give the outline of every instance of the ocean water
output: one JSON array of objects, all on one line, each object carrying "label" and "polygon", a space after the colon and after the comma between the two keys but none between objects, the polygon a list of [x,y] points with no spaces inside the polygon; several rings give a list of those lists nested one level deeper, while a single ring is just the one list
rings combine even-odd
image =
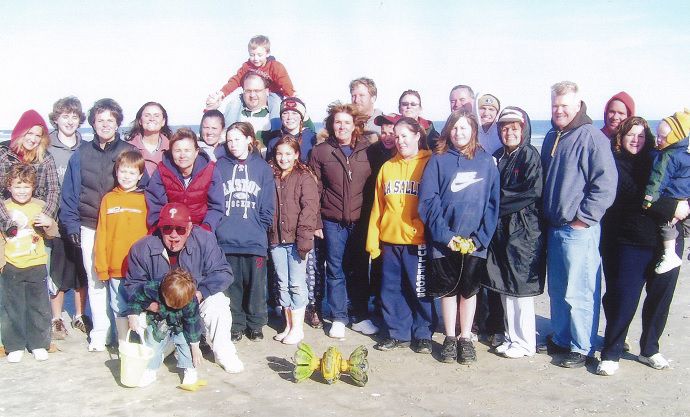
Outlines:
[{"label": "ocean water", "polygon": [[[531,120],[532,132],[532,137],[531,141],[532,145],[538,148],[541,148],[545,135],[551,128],[551,120]],[[89,140],[93,139],[93,130],[89,127],[83,127],[79,129],[84,139]],[[0,130],[0,143],[9,139],[11,135],[11,130]],[[173,131],[180,127],[188,127],[198,133],[199,129],[199,125],[177,125],[171,127]],[[434,121],[433,123],[437,131],[440,133],[446,121]],[[650,120],[649,123],[653,132],[656,132],[656,128],[660,120]],[[593,122],[594,126],[600,128],[604,125],[603,120],[595,120]],[[319,122],[315,122],[315,127],[319,130],[323,127],[323,123]],[[126,135],[126,130],[121,127],[120,132],[122,136]]]}]

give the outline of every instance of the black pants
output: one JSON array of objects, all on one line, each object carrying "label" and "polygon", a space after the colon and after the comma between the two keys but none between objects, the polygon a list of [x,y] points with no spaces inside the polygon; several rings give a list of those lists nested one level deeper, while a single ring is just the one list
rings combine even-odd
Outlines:
[{"label": "black pants", "polygon": [[0,312],[2,339],[6,352],[28,349],[30,350],[43,348],[48,350],[50,342],[51,315],[46,281],[47,277],[47,270],[45,264],[26,268],[18,268],[8,263],[4,268],[0,278],[0,282],[2,298]]},{"label": "black pants", "polygon": [[232,316],[232,331],[243,331],[248,328],[254,330],[260,330],[267,322],[267,305],[266,290],[267,286],[266,257],[253,255],[226,254],[226,258],[232,269],[234,281],[224,293],[229,297]]},{"label": "black pants", "polygon": [[[604,253],[604,269],[606,285],[606,292],[603,298],[603,306],[607,322],[605,332],[604,347],[601,354],[602,360],[618,361],[622,355],[624,341],[640,300],[643,286],[647,288],[642,313],[642,333],[640,341],[640,354],[649,357],[659,352],[659,339],[664,331],[680,268],[676,268],[666,273],[658,275],[654,273],[655,249],[623,245],[617,245]],[[681,257],[683,252],[683,239],[677,239],[676,251]]]}]

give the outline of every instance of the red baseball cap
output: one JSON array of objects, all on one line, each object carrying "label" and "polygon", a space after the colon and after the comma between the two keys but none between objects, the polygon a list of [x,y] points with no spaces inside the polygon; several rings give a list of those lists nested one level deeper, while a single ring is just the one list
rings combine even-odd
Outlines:
[{"label": "red baseball cap", "polygon": [[395,124],[398,120],[402,118],[402,116],[394,113],[390,113],[392,114],[384,115],[380,115],[374,118],[374,124],[378,126],[381,126],[385,124]]},{"label": "red baseball cap", "polygon": [[186,205],[179,203],[168,203],[161,210],[158,223],[159,227],[168,226],[181,226],[186,227],[191,221],[190,211]]}]

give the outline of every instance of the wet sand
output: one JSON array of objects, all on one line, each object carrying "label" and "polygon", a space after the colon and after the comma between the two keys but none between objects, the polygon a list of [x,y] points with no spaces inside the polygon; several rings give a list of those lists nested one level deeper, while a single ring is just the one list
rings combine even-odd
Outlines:
[{"label": "wet sand", "polygon": [[[209,384],[194,394],[175,388],[181,382],[170,356],[158,373],[158,381],[144,389],[125,388],[119,384],[119,362],[116,352],[88,353],[85,334],[73,329],[66,340],[57,342],[60,349],[45,362],[36,362],[28,352],[20,364],[11,364],[0,358],[0,416],[185,416],[449,416],[690,416],[690,325],[690,275],[686,261],[682,270],[665,333],[661,340],[661,350],[672,365],[671,370],[657,371],[636,361],[641,326],[639,310],[628,335],[633,350],[621,359],[619,372],[611,378],[594,375],[596,364],[578,369],[563,369],[552,364],[553,357],[543,354],[516,360],[501,358],[489,352],[488,346],[476,343],[478,362],[471,366],[439,363],[438,356],[444,335],[434,334],[434,355],[422,355],[406,350],[383,353],[373,349],[374,339],[347,330],[345,341],[330,340],[322,330],[306,328],[306,339],[320,356],[329,345],[337,345],[346,356],[359,344],[369,347],[369,383],[363,388],[353,385],[345,378],[333,385],[326,385],[317,375],[299,384],[292,381],[292,358],[295,348],[271,340],[276,331],[266,327],[264,342],[255,343],[244,339],[236,345],[247,370],[239,374],[228,374],[206,358],[199,369],[200,376]],[[549,331],[548,296],[537,297],[538,330],[542,339]],[[603,313],[599,333],[603,334],[605,323]]]}]

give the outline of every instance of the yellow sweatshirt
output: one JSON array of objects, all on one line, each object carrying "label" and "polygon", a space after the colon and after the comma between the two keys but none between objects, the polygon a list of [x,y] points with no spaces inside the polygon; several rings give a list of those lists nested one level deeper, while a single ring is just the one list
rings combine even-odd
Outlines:
[{"label": "yellow sweatshirt", "polygon": [[147,234],[146,220],[147,210],[145,199],[143,192],[137,191],[126,192],[118,186],[103,197],[100,207],[95,242],[95,269],[100,280],[107,280],[111,277],[123,278],[126,271],[126,259],[131,246],[138,240]]},{"label": "yellow sweatshirt", "polygon": [[45,249],[44,238],[50,238],[58,236],[58,232],[57,223],[53,221],[52,226],[45,228],[34,228],[33,223],[35,216],[42,212],[45,203],[33,197],[30,201],[24,204],[18,204],[9,198],[4,202],[8,213],[11,218],[19,226],[15,237],[5,239],[1,238],[5,243],[3,254],[5,259],[0,259],[0,270],[4,266],[5,262],[9,263],[18,268],[26,268],[39,265],[45,265],[48,259],[47,254]]},{"label": "yellow sweatshirt", "polygon": [[432,152],[428,150],[420,150],[416,156],[409,160],[405,160],[398,153],[389,161],[384,163],[377,177],[374,202],[371,214],[366,245],[366,249],[373,259],[381,255],[380,242],[401,245],[417,245],[425,243],[424,225],[418,214],[418,194],[423,172]]}]

